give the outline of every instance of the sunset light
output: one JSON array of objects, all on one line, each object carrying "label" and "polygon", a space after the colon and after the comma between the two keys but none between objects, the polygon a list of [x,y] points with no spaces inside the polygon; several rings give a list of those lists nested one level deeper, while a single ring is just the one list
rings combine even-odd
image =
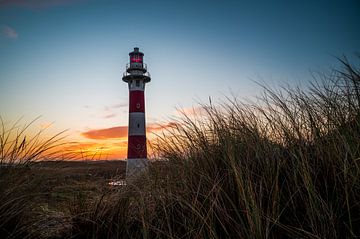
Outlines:
[{"label": "sunset light", "polygon": [[[304,85],[310,80],[309,69],[323,68],[335,61],[332,55],[350,54],[357,49],[358,36],[351,24],[357,21],[346,24],[347,28],[337,28],[336,23],[341,10],[334,6],[327,6],[335,14],[325,14],[320,3],[313,3],[311,8],[303,6],[292,7],[277,14],[274,9],[283,8],[284,4],[268,3],[257,6],[247,3],[215,4],[205,10],[200,3],[173,4],[164,2],[158,5],[165,9],[158,14],[149,10],[155,8],[149,3],[143,2],[135,15],[144,17],[143,25],[136,21],[129,24],[132,14],[123,9],[135,9],[138,4],[129,2],[102,4],[92,1],[6,1],[0,4],[0,70],[0,103],[1,115],[8,123],[22,117],[27,123],[40,115],[42,127],[50,126],[49,134],[68,129],[69,140],[78,143],[70,146],[72,150],[77,144],[87,157],[96,153],[96,158],[126,159],[125,153],[128,118],[128,90],[121,80],[122,74],[128,61],[128,51],[137,46],[144,50],[147,64],[155,81],[146,90],[146,119],[151,136],[152,126],[178,116],[176,108],[192,109],[199,102],[208,103],[210,96],[214,104],[229,94],[242,97],[254,97],[262,89],[253,81],[262,82],[263,77],[270,79],[266,84],[295,84],[300,78]],[[134,55],[129,61],[143,64],[143,55]],[[350,19],[358,17],[352,7],[347,13]],[[315,24],[306,24],[316,18],[325,19]],[[202,18],[198,17],[197,7],[204,10]],[[324,15],[315,17],[314,12]],[[322,35],[327,36],[324,44]],[[342,33],[333,34],[335,30]]]},{"label": "sunset light", "polygon": [[98,239],[201,239],[360,238],[360,0],[305,0],[299,1],[269,0],[263,1],[227,0],[133,1],[105,0],[0,0],[0,239]]}]

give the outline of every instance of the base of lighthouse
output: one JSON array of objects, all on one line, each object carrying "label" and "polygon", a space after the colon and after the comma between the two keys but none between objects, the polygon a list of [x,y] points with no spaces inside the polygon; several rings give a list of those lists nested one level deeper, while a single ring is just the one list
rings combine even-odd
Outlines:
[{"label": "base of lighthouse", "polygon": [[146,171],[148,167],[148,159],[146,158],[133,158],[131,159],[127,159],[126,172],[126,178],[136,176]]}]

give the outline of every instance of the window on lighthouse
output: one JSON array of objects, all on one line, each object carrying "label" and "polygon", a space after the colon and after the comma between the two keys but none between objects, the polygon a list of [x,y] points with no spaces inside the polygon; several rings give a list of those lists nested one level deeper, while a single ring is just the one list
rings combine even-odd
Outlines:
[{"label": "window on lighthouse", "polygon": [[138,55],[132,55],[130,59],[130,62],[133,63],[142,63],[143,61],[142,56]]},{"label": "window on lighthouse", "polygon": [[138,80],[136,80],[136,87],[139,87],[140,85],[140,81]]}]

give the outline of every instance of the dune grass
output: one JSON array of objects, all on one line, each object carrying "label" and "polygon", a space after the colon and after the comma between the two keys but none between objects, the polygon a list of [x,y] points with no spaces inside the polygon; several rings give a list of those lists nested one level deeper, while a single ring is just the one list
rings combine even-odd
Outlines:
[{"label": "dune grass", "polygon": [[260,102],[256,104],[243,103],[234,99],[220,105],[202,105],[205,117],[193,118],[185,115],[175,126],[160,138],[156,146],[160,156],[169,160],[168,193],[161,196],[159,200],[168,200],[159,210],[154,218],[166,218],[169,222],[160,228],[172,237],[179,238],[186,234],[195,238],[202,237],[215,238],[232,237],[255,238],[277,238],[282,237],[299,238],[338,238],[360,236],[359,178],[360,140],[360,69],[352,65],[345,59],[340,59],[342,67],[333,71],[330,75],[318,75],[311,87],[305,91],[299,88],[286,88],[276,91],[266,88]]},{"label": "dune grass", "polygon": [[360,173],[359,169],[360,149],[360,67],[352,65],[345,59],[339,59],[341,66],[330,73],[317,75],[311,87],[305,90],[298,88],[283,88],[277,91],[264,87],[264,93],[257,103],[245,103],[233,98],[219,105],[207,104],[201,105],[202,113],[195,117],[184,114],[171,128],[158,137],[153,146],[158,158],[165,159],[159,162],[153,162],[147,174],[118,191],[105,195],[86,210],[74,214],[74,233],[80,238],[344,238],[360,236]]},{"label": "dune grass", "polygon": [[55,148],[63,144],[63,132],[47,137],[43,136],[44,130],[41,130],[36,134],[29,137],[28,130],[38,118],[28,124],[21,124],[21,119],[10,125],[5,123],[0,117],[0,125],[1,129],[0,134],[0,238],[18,238],[35,237],[34,226],[38,213],[34,208],[39,208],[38,201],[39,196],[43,193],[40,189],[43,182],[41,175],[37,175],[30,169],[30,165],[40,160],[47,159],[45,160],[55,159],[62,154]]},{"label": "dune grass", "polygon": [[339,67],[330,73],[318,74],[309,89],[285,88],[274,90],[264,87],[264,92],[256,104],[230,99],[220,104],[201,104],[201,114],[196,117],[185,114],[153,142],[154,150],[162,161],[153,161],[147,173],[120,188],[107,191],[95,199],[82,197],[76,198],[63,210],[68,212],[69,229],[63,237],[74,238],[348,238],[360,236],[360,105],[360,67],[349,63],[345,58],[341,58]]}]

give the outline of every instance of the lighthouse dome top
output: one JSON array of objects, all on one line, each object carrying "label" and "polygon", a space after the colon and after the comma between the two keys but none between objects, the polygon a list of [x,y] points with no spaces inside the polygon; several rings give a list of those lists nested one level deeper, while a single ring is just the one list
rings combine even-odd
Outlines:
[{"label": "lighthouse dome top", "polygon": [[130,52],[129,54],[130,56],[135,55],[139,55],[143,56],[144,54],[141,52],[140,52],[138,47],[134,47],[134,51]]}]

